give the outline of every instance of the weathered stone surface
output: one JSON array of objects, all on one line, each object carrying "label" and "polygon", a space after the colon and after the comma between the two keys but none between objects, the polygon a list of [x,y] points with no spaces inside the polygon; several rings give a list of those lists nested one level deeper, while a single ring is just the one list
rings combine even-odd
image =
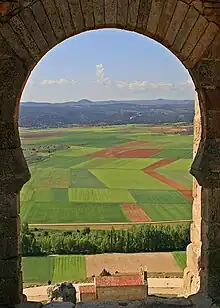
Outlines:
[{"label": "weathered stone surface", "polygon": [[20,211],[19,204],[19,194],[13,193],[8,194],[2,193],[0,193],[0,201],[1,199],[0,206],[0,221],[1,219],[12,218],[16,218]]},{"label": "weathered stone surface", "polygon": [[66,36],[63,25],[61,22],[55,3],[56,2],[54,2],[50,0],[44,0],[43,3],[43,5],[49,19],[54,32],[57,39],[57,42],[63,41],[66,37]]},{"label": "weathered stone surface", "polygon": [[184,58],[182,59],[187,59],[197,44],[199,40],[203,34],[205,30],[208,26],[208,22],[206,18],[201,15],[200,15],[194,26],[189,35],[188,38],[183,46],[182,50],[181,51],[181,56]]},{"label": "weathered stone surface", "polygon": [[183,2],[179,1],[177,4],[176,8],[175,10],[170,24],[164,39],[163,42],[166,46],[172,46],[178,33],[183,21],[184,21],[186,15],[189,8],[189,6]]},{"label": "weathered stone surface", "polygon": [[25,161],[21,148],[18,148],[14,149],[4,149],[0,150],[0,193],[6,193],[19,192],[24,184],[29,180],[30,176],[26,161]]},{"label": "weathered stone surface", "polygon": [[40,27],[42,33],[47,41],[49,46],[52,47],[56,45],[58,43],[54,32],[51,25],[44,8],[42,4],[42,2],[38,1],[36,2],[34,2],[32,6],[30,8],[32,11],[34,16],[37,21],[37,22]]},{"label": "weathered stone surface", "polygon": [[43,308],[72,308],[76,307],[73,303],[67,302],[52,302],[54,303],[49,303],[43,306]]},{"label": "weathered stone surface", "polygon": [[9,260],[1,260],[0,258],[0,279],[6,278],[10,278],[19,277],[20,273],[21,263],[21,257],[17,257]]},{"label": "weathered stone surface", "polygon": [[0,121],[0,148],[4,149],[19,147],[20,145],[20,140],[19,136],[18,127],[17,123],[13,122],[6,122]]},{"label": "weathered stone surface", "polygon": [[11,17],[15,15],[23,9],[28,6],[32,4],[34,0],[26,0],[6,1],[2,0],[0,4],[0,22],[4,22],[8,21]]},{"label": "weathered stone surface", "polygon": [[[93,0],[94,17],[95,25],[96,28],[103,27],[105,24],[105,9],[104,0]],[[118,15],[117,17],[118,19],[120,15],[120,4],[122,0],[120,1],[118,1]],[[121,22],[117,19],[117,23],[119,23]],[[125,23],[123,22],[121,23],[123,24]]]},{"label": "weathered stone surface", "polygon": [[167,31],[173,15],[176,5],[176,0],[167,0],[165,3],[160,19],[160,22],[158,26],[156,34],[156,38],[160,41],[162,41],[164,38]]},{"label": "weathered stone surface", "polygon": [[24,61],[28,68],[29,67],[34,64],[34,60],[29,53],[23,44],[17,36],[13,30],[9,23],[0,25],[0,32],[2,36],[11,48],[20,59]]},{"label": "weathered stone surface", "polygon": [[4,279],[5,278],[0,278],[0,291],[1,289],[0,296],[0,302],[3,308],[4,307],[13,307],[14,304],[19,304],[20,302],[21,291],[20,278],[18,277],[12,277],[14,278],[10,278]]},{"label": "weathered stone surface", "polygon": [[12,28],[22,42],[23,44],[31,55],[34,60],[37,61],[40,59],[41,55],[41,53],[37,45],[33,39],[33,38],[29,32],[25,25],[22,21],[18,16],[14,16],[10,21],[10,24]]},{"label": "weathered stone surface", "polygon": [[72,36],[75,32],[75,30],[74,25],[72,21],[71,10],[71,6],[69,10],[69,7],[68,0],[61,0],[63,1],[58,0],[54,0],[55,3],[61,20],[62,25],[63,23],[64,30],[66,34],[66,37],[68,37]]},{"label": "weathered stone surface", "polygon": [[207,308],[205,307],[209,308],[210,307],[215,308],[219,307],[215,304],[214,304],[213,300],[207,296],[207,294],[200,292],[201,293],[194,295],[192,295],[188,298],[191,300],[195,307],[202,308]]},{"label": "weathered stone surface", "polygon": [[49,46],[42,33],[35,19],[34,18],[32,11],[31,12],[30,8],[25,8],[27,9],[22,10],[19,15],[21,19],[25,25],[29,30],[34,40],[42,54],[44,54],[49,50]]},{"label": "weathered stone surface", "polygon": [[219,29],[214,23],[210,23],[206,29],[204,33],[196,45],[188,59],[183,63],[189,68],[193,68],[198,61],[212,42],[219,31]]},{"label": "weathered stone surface", "polygon": [[[197,84],[201,86],[202,87],[219,87],[220,85],[220,76],[219,72],[220,68],[220,60],[206,59],[202,59],[204,60],[199,61],[193,71],[193,75],[195,76]],[[212,102],[216,106],[219,104],[215,101]],[[206,93],[211,93],[211,91],[210,91]],[[212,110],[214,106],[210,108]],[[209,101],[210,105],[211,101]]]},{"label": "weathered stone surface", "polygon": [[115,26],[116,24],[117,8],[117,1],[115,0],[105,0],[105,24],[107,27],[110,26]]},{"label": "weathered stone surface", "polygon": [[132,301],[106,301],[100,302],[102,301],[96,301],[84,303],[79,303],[74,307],[79,308],[105,308],[109,307],[115,308],[120,307],[135,308],[142,308],[149,307],[153,308],[160,307],[168,308],[170,307],[174,308],[181,307],[191,307],[193,306],[191,301],[185,298],[162,298],[154,296],[150,296],[147,298],[142,300]]},{"label": "weathered stone surface", "polygon": [[214,223],[220,223],[220,189],[216,188],[218,189],[213,189],[205,190],[205,198],[203,198],[204,205],[203,206],[202,211],[204,218],[206,222],[211,224]]},{"label": "weathered stone surface", "polygon": [[131,30],[132,30],[136,29],[137,23],[138,13],[140,0],[128,0],[128,7],[127,24],[127,28]]},{"label": "weathered stone surface", "polygon": [[181,50],[188,37],[189,34],[193,27],[199,16],[199,14],[197,10],[193,7],[190,7],[190,8],[188,11],[184,21],[177,36],[172,47],[172,49],[174,49],[176,53],[179,53]]},{"label": "weathered stone surface", "polygon": [[139,7],[137,22],[137,24],[136,29],[144,33],[147,26],[150,10],[152,2],[152,0],[140,0]]},{"label": "weathered stone surface", "polygon": [[164,6],[165,0],[153,0],[152,3],[150,12],[148,21],[147,28],[146,27],[147,33],[148,33],[153,37],[156,33],[159,23],[162,12]]},{"label": "weathered stone surface", "polygon": [[43,304],[38,302],[34,302],[33,301],[29,302],[24,302],[14,306],[16,307],[14,308],[42,308],[43,306]]},{"label": "weathered stone surface", "polygon": [[[27,70],[21,60],[15,56],[10,57],[4,56],[0,61],[1,68],[0,71],[0,80],[4,80],[3,85],[0,90],[0,121],[7,122],[16,122],[16,112],[18,107],[17,100],[20,94],[20,90],[21,90],[26,78],[27,74]],[[18,125],[15,123],[14,128]]]},{"label": "weathered stone surface", "polygon": [[[92,0],[83,0],[80,2],[76,0],[69,0],[69,2],[71,6],[72,19],[75,26],[76,32],[79,33],[85,30],[94,29],[94,21],[93,4]],[[84,23],[85,20],[85,25]],[[80,4],[81,2],[81,6]]]}]

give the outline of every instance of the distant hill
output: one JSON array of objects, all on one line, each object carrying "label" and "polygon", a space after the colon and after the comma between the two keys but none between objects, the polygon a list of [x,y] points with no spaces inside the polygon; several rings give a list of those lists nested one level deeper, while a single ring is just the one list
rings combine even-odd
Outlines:
[{"label": "distant hill", "polygon": [[61,103],[35,102],[21,102],[19,125],[22,127],[34,127],[38,128],[55,127],[65,127],[72,124],[81,125],[106,125],[115,124],[157,124],[171,122],[185,122],[190,123],[193,121],[194,111],[194,100],[168,100],[160,98],[155,100],[139,100],[117,101],[112,100],[106,101],[92,101],[85,99],[78,101],[72,101]]}]

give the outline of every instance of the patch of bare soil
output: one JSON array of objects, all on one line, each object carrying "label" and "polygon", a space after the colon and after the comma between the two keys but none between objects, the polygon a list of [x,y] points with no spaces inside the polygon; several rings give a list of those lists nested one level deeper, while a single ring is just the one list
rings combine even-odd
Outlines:
[{"label": "patch of bare soil", "polygon": [[108,271],[113,274],[117,271],[120,273],[135,273],[140,272],[141,267],[146,267],[148,272],[170,272],[168,273],[177,272],[182,272],[182,271],[177,264],[172,254],[173,253],[149,253],[127,254],[121,254],[113,253],[113,254],[85,255],[87,277],[100,274],[104,268]]},{"label": "patch of bare soil", "polygon": [[132,203],[134,204],[129,203],[128,203],[121,204],[121,207],[125,213],[128,218],[133,222],[147,222],[151,221],[151,219],[138,204]]}]

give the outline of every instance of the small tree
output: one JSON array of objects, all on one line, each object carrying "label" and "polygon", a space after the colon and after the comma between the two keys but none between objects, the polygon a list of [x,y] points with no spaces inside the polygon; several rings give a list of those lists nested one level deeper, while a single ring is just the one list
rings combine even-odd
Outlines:
[{"label": "small tree", "polygon": [[111,276],[111,273],[105,269],[103,269],[103,270],[100,274],[100,276]]}]

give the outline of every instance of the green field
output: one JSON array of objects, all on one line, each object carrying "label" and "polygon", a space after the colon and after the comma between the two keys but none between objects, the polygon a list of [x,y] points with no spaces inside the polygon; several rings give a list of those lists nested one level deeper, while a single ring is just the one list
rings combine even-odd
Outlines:
[{"label": "green field", "polygon": [[180,251],[178,252],[174,252],[172,253],[174,258],[181,269],[184,270],[186,266],[186,252]]},{"label": "green field", "polygon": [[65,255],[63,256],[58,256],[36,257],[25,257],[22,259],[23,281],[25,283],[39,283],[46,284],[48,280],[55,282],[70,281],[74,280],[76,281],[85,279],[86,275],[85,261],[84,256],[80,255]]},{"label": "green field", "polygon": [[[143,209],[152,221],[191,220],[191,202],[182,191],[188,191],[192,189],[192,178],[189,172],[192,156],[192,143],[194,138],[190,135],[186,135],[152,132],[149,126],[125,126],[35,130],[21,129],[22,143],[32,176],[31,180],[23,188],[21,194],[21,219],[31,224],[79,223],[83,222],[88,223],[106,222],[108,223],[133,221],[121,204],[136,203]],[[171,159],[176,160],[154,170],[157,176],[143,170],[163,159]],[[169,180],[181,185],[181,191],[176,190]]]}]

